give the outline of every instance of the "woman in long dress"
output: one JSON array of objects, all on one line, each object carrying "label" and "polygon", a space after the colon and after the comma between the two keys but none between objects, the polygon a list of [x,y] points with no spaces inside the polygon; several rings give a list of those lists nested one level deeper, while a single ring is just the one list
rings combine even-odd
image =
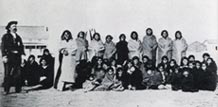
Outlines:
[{"label": "woman in long dress", "polygon": [[91,43],[90,41],[89,52],[89,60],[91,61],[94,56],[99,57],[103,57],[104,52],[105,48],[103,43],[100,37],[100,34],[96,32],[95,31],[92,37],[92,33],[90,30]]},{"label": "woman in long dress", "polygon": [[157,44],[156,38],[153,34],[153,32],[151,28],[147,28],[146,30],[146,34],[143,39],[142,46],[142,55],[144,56],[148,56],[151,60],[155,66],[156,60],[156,53],[158,42]]},{"label": "woman in long dress", "polygon": [[173,47],[172,52],[173,50],[172,55],[172,59],[175,59],[177,63],[181,62],[181,58],[186,56],[186,52],[188,47],[188,45],[186,41],[182,36],[182,33],[180,31],[176,31],[175,36],[175,40],[173,42]]},{"label": "woman in long dress", "polygon": [[139,58],[142,59],[140,58],[142,49],[141,45],[141,41],[138,39],[138,35],[136,31],[133,31],[131,34],[131,38],[128,42],[129,55],[129,59],[131,59],[136,56]]},{"label": "woman in long dress", "polygon": [[106,41],[104,45],[105,45],[105,50],[103,58],[106,59],[110,60],[115,57],[116,50],[116,46],[114,42],[113,41],[112,42],[113,38],[111,35],[107,35],[106,37]]},{"label": "woman in long dress", "polygon": [[160,63],[163,56],[167,56],[167,57],[170,61],[172,57],[172,40],[168,35],[168,31],[167,30],[163,30],[161,33],[162,39],[161,37],[158,41],[158,63]]},{"label": "woman in long dress", "polygon": [[125,34],[121,34],[119,37],[120,41],[116,44],[117,53],[116,51],[117,55],[117,64],[120,65],[125,65],[124,62],[128,61],[128,52],[129,54],[128,46],[128,42],[126,42],[126,38]]},{"label": "woman in long dress", "polygon": [[76,41],[73,40],[71,32],[69,30],[65,30],[62,35],[61,38],[60,46],[59,50],[60,58],[62,55],[62,58],[60,60],[60,64],[59,68],[61,72],[58,84],[57,89],[62,91],[65,90],[67,84],[69,84],[73,85],[75,83],[75,79],[76,75],[75,76],[76,59],[76,54],[77,46]]},{"label": "woman in long dress", "polygon": [[86,39],[86,33],[82,31],[81,30],[78,34],[77,38],[76,39],[77,47],[78,45],[76,56],[76,61],[78,62],[82,60],[87,60],[87,56],[88,42]]}]

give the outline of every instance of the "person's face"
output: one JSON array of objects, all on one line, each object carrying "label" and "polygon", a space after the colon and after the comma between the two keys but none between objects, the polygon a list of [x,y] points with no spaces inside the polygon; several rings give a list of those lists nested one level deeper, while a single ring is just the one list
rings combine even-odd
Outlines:
[{"label": "person's face", "polygon": [[146,33],[149,37],[152,33],[152,30],[151,29],[147,29],[149,30],[146,30]]},{"label": "person's face", "polygon": [[112,66],[115,66],[116,65],[116,61],[114,59],[111,63]]},{"label": "person's face", "polygon": [[109,43],[113,40],[109,37],[107,37],[106,40],[107,43]]},{"label": "person's face", "polygon": [[174,66],[175,65],[174,61],[171,61],[170,64],[170,66]]},{"label": "person's face", "polygon": [[120,40],[123,41],[125,41],[125,37],[123,36],[121,36]]},{"label": "person's face", "polygon": [[79,38],[84,38],[84,35],[81,33],[79,33]]},{"label": "person's face", "polygon": [[163,38],[167,38],[168,36],[167,32],[164,31],[162,35]]},{"label": "person's face", "polygon": [[202,64],[202,69],[205,70],[206,70],[207,67],[206,64]]},{"label": "person's face", "polygon": [[184,65],[187,65],[188,64],[188,60],[186,59],[184,59],[183,62]]},{"label": "person's face", "polygon": [[182,35],[180,33],[176,33],[176,37],[177,39],[181,39]]},{"label": "person's face", "polygon": [[137,36],[134,32],[132,35],[132,38],[135,40]]},{"label": "person's face", "polygon": [[190,69],[194,68],[194,67],[193,63],[189,63],[189,68],[192,68]]},{"label": "person's face", "polygon": [[99,35],[96,34],[94,37],[95,40],[99,40],[100,39]]},{"label": "person's face", "polygon": [[142,60],[144,64],[145,63],[149,61],[148,60],[147,58],[143,58]]},{"label": "person's face", "polygon": [[65,41],[66,40],[68,40],[69,39],[69,35],[66,31],[64,34]]},{"label": "person's face", "polygon": [[17,25],[16,24],[12,24],[9,29],[10,31],[15,33],[17,30]]},{"label": "person's face", "polygon": [[190,57],[189,60],[191,61],[195,61],[195,58],[194,57]]},{"label": "person's face", "polygon": [[152,72],[153,71],[149,70],[147,72],[150,76]]},{"label": "person's face", "polygon": [[44,52],[45,55],[49,55],[49,52],[47,51]]},{"label": "person's face", "polygon": [[129,61],[127,65],[129,68],[132,67],[132,63],[130,62]]},{"label": "person's face", "polygon": [[158,69],[159,71],[163,71],[163,67],[161,65]]},{"label": "person's face", "polygon": [[169,61],[165,58],[163,60],[164,65],[165,64]]},{"label": "person's face", "polygon": [[208,58],[207,63],[209,66],[212,62],[212,60],[210,59],[209,60]]},{"label": "person's face", "polygon": [[203,58],[206,62],[209,57],[208,56],[204,56]]},{"label": "person's face", "polygon": [[108,65],[104,63],[103,66],[103,67],[105,70],[108,69]]},{"label": "person's face", "polygon": [[113,70],[110,69],[108,72],[109,75],[113,75]]},{"label": "person's face", "polygon": [[186,77],[188,77],[189,74],[188,71],[184,71],[183,75]]},{"label": "person's face", "polygon": [[121,77],[122,75],[122,70],[119,70],[118,72],[118,76]]},{"label": "person's face", "polygon": [[134,59],[133,61],[134,65],[137,65],[139,63],[138,59]]},{"label": "person's face", "polygon": [[97,63],[100,64],[102,64],[103,60],[102,62],[102,59],[98,59]]},{"label": "person's face", "polygon": [[196,63],[196,68],[199,69],[200,69],[200,63]]},{"label": "person's face", "polygon": [[34,60],[34,58],[32,57],[28,60],[31,62],[35,61]]},{"label": "person's face", "polygon": [[46,65],[46,61],[44,60],[41,61],[42,66],[45,66]]}]

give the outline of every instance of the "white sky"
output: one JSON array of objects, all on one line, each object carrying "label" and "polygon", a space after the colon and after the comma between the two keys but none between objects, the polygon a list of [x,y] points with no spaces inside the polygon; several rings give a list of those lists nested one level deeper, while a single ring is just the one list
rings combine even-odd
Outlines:
[{"label": "white sky", "polygon": [[174,34],[176,30],[182,30],[183,36],[187,39],[188,43],[190,43],[197,40],[202,41],[206,39],[216,39],[218,34],[218,5],[217,0],[0,0],[0,25],[5,25],[11,20],[18,20],[20,25],[40,25],[48,26],[50,34],[51,39],[50,40],[49,45],[55,46],[57,39],[59,39],[61,34],[65,29],[69,29],[75,38],[79,30],[87,30],[91,28],[95,28],[102,36],[103,41],[104,37],[107,33],[113,35],[116,42],[120,33],[125,33],[129,37],[130,31],[136,30],[142,38],[145,34],[145,29],[150,27],[154,30],[154,34],[159,38],[160,34],[163,29],[167,29],[170,35],[174,40]]}]

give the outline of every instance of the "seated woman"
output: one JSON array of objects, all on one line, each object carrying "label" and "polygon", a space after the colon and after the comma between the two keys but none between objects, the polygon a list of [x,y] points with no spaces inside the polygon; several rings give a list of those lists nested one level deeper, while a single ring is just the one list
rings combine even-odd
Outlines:
[{"label": "seated woman", "polygon": [[125,66],[125,71],[123,75],[124,76],[123,79],[124,77],[123,85],[125,89],[132,90],[141,89],[142,75],[141,71],[137,68],[133,66],[132,62],[130,61],[128,61],[127,64],[126,68]]},{"label": "seated woman", "polygon": [[161,59],[161,61],[158,65],[162,64],[163,66],[164,64],[164,68],[165,72],[168,66],[169,61],[167,56],[163,56]]},{"label": "seated woman", "polygon": [[147,80],[147,89],[159,89],[159,86],[162,85],[163,80],[162,77],[161,72],[160,74],[159,70],[152,69],[148,69],[147,72],[148,75]]},{"label": "seated woman", "polygon": [[214,61],[210,58],[208,58],[207,61],[207,63],[202,63],[202,67],[201,65],[202,70],[199,75],[199,84],[198,86],[200,90],[205,90],[214,91],[216,90],[217,78],[216,80],[217,76],[216,72],[215,69],[216,71],[216,66]]},{"label": "seated woman", "polygon": [[97,75],[93,76],[93,75],[90,76],[88,80],[86,80],[83,84],[83,89],[86,89],[84,91],[86,92],[95,90],[95,88],[99,86],[99,84],[100,86],[105,76],[105,70],[101,68],[99,69],[97,69],[96,73],[97,71]]},{"label": "seated woman", "polygon": [[35,56],[34,55],[30,55],[29,57],[26,65],[25,68],[27,75],[26,80],[27,78],[27,85],[29,86],[33,86],[38,84],[40,79],[39,65],[38,64],[35,60]]},{"label": "seated woman", "polygon": [[48,49],[44,49],[43,52],[42,56],[40,56],[40,60],[45,59],[48,65],[53,66],[54,66],[54,59],[51,54],[49,50]]},{"label": "seated woman", "polygon": [[182,76],[181,72],[179,72],[177,63],[176,62],[173,58],[169,63],[169,67],[168,67],[167,71],[169,74],[170,75],[168,79],[168,83],[172,84],[171,85],[172,90],[176,91],[180,89],[181,89],[181,76]]},{"label": "seated woman", "polygon": [[30,91],[44,89],[48,89],[52,87],[53,85],[54,76],[54,72],[52,66],[48,64],[46,59],[42,58],[40,61],[39,72],[40,70],[40,80],[38,84],[33,87],[32,87],[26,91]]},{"label": "seated woman", "polygon": [[114,84],[115,80],[115,75],[113,69],[114,68],[109,67],[111,68],[108,68],[106,73],[100,85],[95,88],[94,91],[104,91],[111,90],[111,88]]},{"label": "seated woman", "polygon": [[198,91],[194,89],[194,80],[193,76],[190,72],[189,70],[191,69],[186,68],[184,69],[183,70],[181,81],[181,87],[182,91],[187,92],[195,92]]},{"label": "seated woman", "polygon": [[123,83],[124,79],[123,76],[123,72],[124,72],[122,67],[118,67],[116,71],[118,72],[116,72],[115,81],[113,85],[111,88],[113,91],[123,91],[124,90]]}]

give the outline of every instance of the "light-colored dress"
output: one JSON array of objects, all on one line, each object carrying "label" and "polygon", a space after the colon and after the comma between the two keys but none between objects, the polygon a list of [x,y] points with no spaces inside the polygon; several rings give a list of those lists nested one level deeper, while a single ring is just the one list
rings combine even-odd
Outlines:
[{"label": "light-colored dress", "polygon": [[92,40],[89,47],[89,58],[88,58],[90,62],[94,56],[101,57],[103,57],[104,52],[105,48],[103,42],[101,40],[97,41],[96,40]]},{"label": "light-colored dress", "polygon": [[142,55],[145,56],[145,55],[148,56],[150,59],[155,60],[156,59],[156,55],[157,45],[158,45],[156,39],[157,38],[153,35],[149,36],[145,35],[147,36],[144,36],[142,44],[142,52],[143,50]]},{"label": "light-colored dress", "polygon": [[76,59],[76,54],[77,46],[76,41],[72,40],[67,41],[69,42],[63,41],[60,42],[60,47],[59,49],[61,54],[63,54],[64,51],[67,51],[68,53],[68,55],[63,55],[62,63],[60,64],[62,64],[61,67],[61,74],[59,80],[59,82],[65,82],[74,83],[75,81],[76,73],[75,75]]},{"label": "light-colored dress", "polygon": [[172,59],[175,59],[177,63],[180,63],[182,57],[186,56],[186,52],[188,47],[188,45],[185,39],[183,38],[179,39],[177,39],[173,41],[173,46]]},{"label": "light-colored dress", "polygon": [[171,38],[167,37],[166,39],[164,38],[160,38],[158,41],[158,63],[162,62],[161,61],[161,59],[163,56],[167,56],[169,60],[172,58],[172,44],[173,42]]},{"label": "light-colored dress", "polygon": [[106,42],[105,45],[105,50],[103,58],[105,59],[109,59],[115,54],[116,50],[116,46],[112,41],[109,43]]},{"label": "light-colored dress", "polygon": [[131,59],[135,56],[139,57],[140,59],[141,57],[140,58],[141,55],[142,48],[141,45],[141,41],[140,40],[136,40],[130,39],[128,42],[129,56],[130,60]]},{"label": "light-colored dress", "polygon": [[77,38],[76,41],[78,48],[77,47],[76,60],[78,61],[82,60],[86,60],[87,59],[87,55],[86,51],[88,47],[88,41],[85,39],[81,38]]}]

